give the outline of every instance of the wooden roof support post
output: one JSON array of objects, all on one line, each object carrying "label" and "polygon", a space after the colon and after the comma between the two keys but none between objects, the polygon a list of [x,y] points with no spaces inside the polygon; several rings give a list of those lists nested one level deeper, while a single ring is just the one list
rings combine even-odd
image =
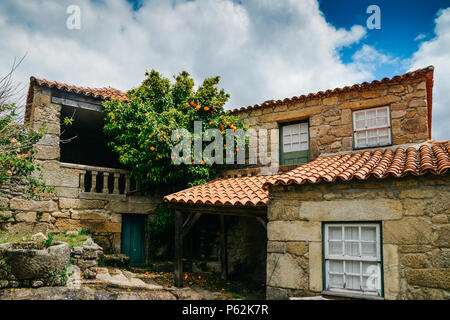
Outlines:
[{"label": "wooden roof support post", "polygon": [[182,231],[183,223],[183,219],[182,212],[176,209],[175,214],[175,250],[174,259],[175,257],[174,266],[174,283],[175,287],[183,287],[183,273],[182,262],[183,240]]},{"label": "wooden roof support post", "polygon": [[221,278],[226,281],[228,278],[228,272],[227,241],[226,228],[224,219],[224,215],[220,215],[220,251],[221,273]]}]

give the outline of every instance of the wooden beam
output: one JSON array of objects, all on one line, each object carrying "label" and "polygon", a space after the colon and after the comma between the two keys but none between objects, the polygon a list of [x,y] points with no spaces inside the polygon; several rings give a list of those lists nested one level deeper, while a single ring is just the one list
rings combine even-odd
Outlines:
[{"label": "wooden beam", "polygon": [[228,278],[228,272],[227,241],[226,229],[225,222],[224,218],[225,219],[224,215],[220,215],[220,251],[221,273],[221,278],[226,281]]},{"label": "wooden beam", "polygon": [[183,239],[188,233],[193,226],[203,213],[192,213],[186,220],[183,225],[182,235]]},{"label": "wooden beam", "polygon": [[101,105],[95,104],[64,98],[54,97],[53,96],[51,100],[53,104],[54,103],[55,103],[68,106],[90,110],[99,112],[103,112],[102,107]]},{"label": "wooden beam", "polygon": [[174,266],[174,285],[177,287],[183,287],[183,279],[182,256],[183,242],[182,231],[182,227],[183,221],[182,212],[176,209],[175,214],[175,248],[174,259],[175,257]]},{"label": "wooden beam", "polygon": [[265,206],[246,207],[230,206],[208,205],[201,205],[170,203],[168,203],[169,207],[178,210],[193,212],[197,212],[205,214],[227,215],[236,216],[249,216],[253,217],[258,216],[265,216],[267,213],[267,207]]},{"label": "wooden beam", "polygon": [[266,229],[267,231],[267,225],[266,221],[262,218],[258,216],[255,217],[257,221],[261,223],[265,230]]}]

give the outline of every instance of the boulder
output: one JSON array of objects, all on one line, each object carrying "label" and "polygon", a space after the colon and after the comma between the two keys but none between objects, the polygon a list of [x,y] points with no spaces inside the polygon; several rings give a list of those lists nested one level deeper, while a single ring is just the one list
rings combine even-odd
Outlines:
[{"label": "boulder", "polygon": [[41,232],[34,234],[31,238],[31,240],[37,242],[46,241],[47,239],[47,237]]}]

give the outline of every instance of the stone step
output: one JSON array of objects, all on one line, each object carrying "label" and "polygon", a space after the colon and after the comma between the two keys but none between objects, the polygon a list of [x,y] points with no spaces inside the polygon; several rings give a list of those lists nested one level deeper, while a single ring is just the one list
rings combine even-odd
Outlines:
[{"label": "stone step", "polygon": [[148,284],[136,277],[134,273],[127,271],[123,271],[119,269],[113,268],[108,268],[99,267],[97,270],[97,275],[96,279],[106,285],[116,287],[128,289],[133,289],[156,290],[160,290],[164,287],[154,284]]}]

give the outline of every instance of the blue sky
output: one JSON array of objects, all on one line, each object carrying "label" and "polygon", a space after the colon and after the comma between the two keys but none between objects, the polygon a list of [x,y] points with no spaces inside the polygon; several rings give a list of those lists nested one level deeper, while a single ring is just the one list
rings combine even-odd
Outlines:
[{"label": "blue sky", "polygon": [[[0,5],[0,75],[8,70],[15,57],[27,56],[16,73],[16,78],[26,86],[31,75],[72,84],[95,87],[110,86],[125,90],[137,85],[143,80],[145,70],[154,68],[168,77],[183,70],[189,71],[197,83],[206,77],[221,75],[220,85],[232,95],[225,107],[229,109],[260,103],[269,99],[277,99],[389,77],[433,64],[435,68],[432,139],[450,139],[450,113],[447,107],[450,88],[450,1],[435,0],[419,1],[394,0],[386,1],[362,0],[157,0],[1,0]],[[379,5],[381,12],[381,29],[368,30],[366,23],[369,16],[366,12],[368,5]],[[66,28],[69,15],[66,11],[71,4],[80,8],[80,29]]]},{"label": "blue sky", "polygon": [[[392,57],[401,60],[409,59],[418,49],[421,43],[434,37],[434,21],[436,14],[440,9],[450,6],[450,1],[438,0],[430,0],[426,1],[420,0],[392,0],[388,1],[360,0],[348,0],[344,1],[326,0],[319,0],[320,9],[324,14],[328,22],[337,27],[348,28],[355,24],[364,25],[369,15],[366,12],[366,8],[373,4],[378,5],[381,10],[381,29],[376,29],[368,30],[367,34],[363,42],[372,46],[379,51]],[[392,76],[405,71],[405,66],[395,65],[384,65],[376,71],[376,77],[381,78],[387,76]],[[353,55],[361,46],[355,45],[348,48],[344,48],[341,53],[343,62],[350,63]]]}]

